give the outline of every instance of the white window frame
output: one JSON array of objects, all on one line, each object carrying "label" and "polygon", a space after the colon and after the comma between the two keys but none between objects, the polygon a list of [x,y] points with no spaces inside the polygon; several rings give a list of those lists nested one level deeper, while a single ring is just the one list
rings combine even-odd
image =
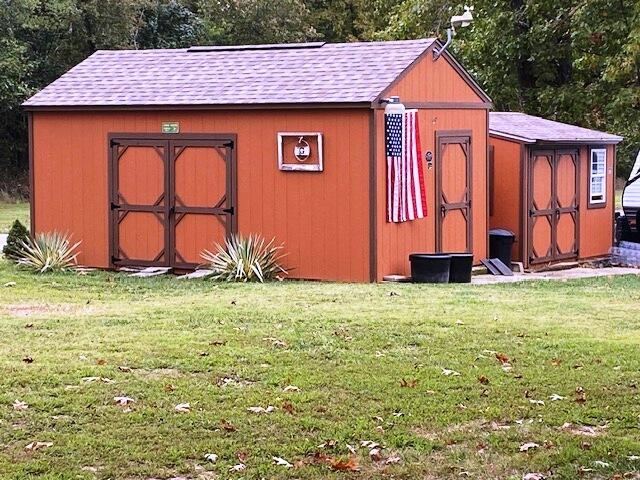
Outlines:
[{"label": "white window frame", "polygon": [[[606,148],[599,148],[591,148],[589,154],[589,204],[596,205],[606,204],[607,198],[607,180],[606,182],[607,174],[607,152]],[[592,191],[593,183],[592,184],[594,178],[602,178],[602,198],[596,198],[594,199],[594,192]],[[602,173],[594,173],[594,159],[600,161],[599,155],[601,154],[603,163]],[[599,193],[595,195],[599,196]]]}]

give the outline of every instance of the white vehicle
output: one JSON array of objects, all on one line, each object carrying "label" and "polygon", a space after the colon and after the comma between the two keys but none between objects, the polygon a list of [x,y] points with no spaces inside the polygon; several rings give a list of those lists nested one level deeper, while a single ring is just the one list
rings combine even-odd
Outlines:
[{"label": "white vehicle", "polygon": [[632,170],[623,192],[622,197],[622,204],[625,214],[629,219],[631,221],[635,221],[637,213],[640,209],[640,152],[639,152]]}]

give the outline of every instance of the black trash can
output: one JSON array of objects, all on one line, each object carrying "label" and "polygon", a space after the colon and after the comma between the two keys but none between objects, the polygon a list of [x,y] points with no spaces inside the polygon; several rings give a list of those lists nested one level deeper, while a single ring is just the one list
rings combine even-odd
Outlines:
[{"label": "black trash can", "polygon": [[410,254],[409,258],[411,265],[411,273],[412,281],[418,283],[448,283],[450,270],[451,255],[445,254]]},{"label": "black trash can", "polygon": [[449,278],[449,283],[470,283],[471,281],[473,261],[473,254],[465,253],[451,253],[451,258]]},{"label": "black trash can", "polygon": [[515,234],[509,230],[501,229],[491,229],[489,232],[489,254],[490,258],[499,258],[507,267],[511,268],[512,249],[515,239]]}]

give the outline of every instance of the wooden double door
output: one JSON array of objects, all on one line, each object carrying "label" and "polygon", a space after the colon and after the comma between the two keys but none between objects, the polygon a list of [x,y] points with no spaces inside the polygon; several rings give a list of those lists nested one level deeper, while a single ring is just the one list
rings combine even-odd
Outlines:
[{"label": "wooden double door", "polygon": [[157,266],[190,269],[202,263],[200,255],[204,249],[213,250],[216,243],[223,243],[228,234],[236,231],[235,190],[236,179],[235,158],[235,137],[231,135],[176,135],[112,134],[109,139],[110,215],[110,244],[111,266]]},{"label": "wooden double door", "polygon": [[578,149],[551,149],[547,150],[532,150],[529,156],[527,197],[528,215],[527,220],[528,260],[530,265],[577,258],[579,251],[579,204],[580,174],[579,153]]}]

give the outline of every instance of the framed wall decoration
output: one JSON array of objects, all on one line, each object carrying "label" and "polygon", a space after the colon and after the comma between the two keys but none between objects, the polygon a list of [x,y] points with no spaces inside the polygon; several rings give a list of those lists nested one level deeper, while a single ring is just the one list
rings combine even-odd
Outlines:
[{"label": "framed wall decoration", "polygon": [[323,171],[323,134],[318,132],[280,132],[277,134],[278,148],[278,166],[281,171],[295,171],[318,172]]}]

